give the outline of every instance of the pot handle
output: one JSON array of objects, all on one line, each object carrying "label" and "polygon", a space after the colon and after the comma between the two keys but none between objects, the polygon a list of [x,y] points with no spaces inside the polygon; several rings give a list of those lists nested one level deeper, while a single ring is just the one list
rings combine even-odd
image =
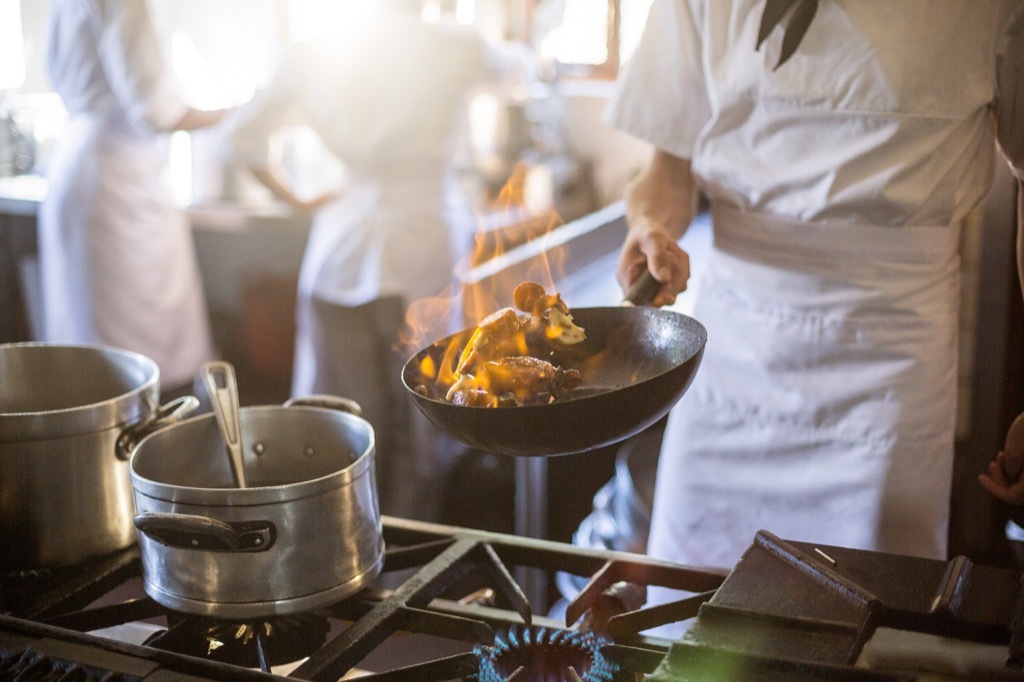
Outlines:
[{"label": "pot handle", "polygon": [[145,437],[159,429],[182,420],[192,414],[199,406],[199,399],[193,396],[182,396],[156,409],[144,420],[128,427],[121,433],[116,442],[115,449],[117,458],[124,461],[128,460],[137,444]]},{"label": "pot handle", "polygon": [[175,548],[211,551],[240,552],[260,552],[268,550],[276,541],[276,529],[270,521],[258,521],[230,523],[199,515],[157,512],[143,512],[133,518],[136,529],[162,545]]},{"label": "pot handle", "polygon": [[320,407],[338,410],[349,413],[355,416],[362,416],[362,411],[361,407],[356,401],[346,398],[337,396],[322,394],[315,394],[287,400],[283,406],[286,408],[294,406]]}]

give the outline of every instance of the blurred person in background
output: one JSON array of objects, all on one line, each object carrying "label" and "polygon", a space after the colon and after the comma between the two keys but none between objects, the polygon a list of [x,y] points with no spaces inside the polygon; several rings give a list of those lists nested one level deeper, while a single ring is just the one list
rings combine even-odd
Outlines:
[{"label": "blurred person in background", "polygon": [[[409,305],[418,299],[450,293],[456,262],[468,251],[477,221],[460,185],[457,163],[469,96],[476,87],[512,78],[520,62],[504,49],[491,44],[474,28],[443,21],[425,22],[420,0],[391,0],[353,4],[352,18],[332,34],[298,43],[285,55],[269,87],[240,112],[231,136],[236,156],[274,196],[295,209],[315,213],[299,276],[292,397],[325,394],[354,399],[375,431],[377,467],[383,513],[418,518],[435,518],[437,481],[447,466],[435,433],[413,409],[399,378],[405,359],[396,349]],[[341,188],[315,196],[302,196],[284,165],[271,153],[274,134],[296,124],[312,129],[345,169]],[[439,334],[450,333],[449,325],[437,320]]]},{"label": "blurred person in background", "polygon": [[215,355],[188,216],[174,205],[165,177],[168,161],[167,132],[213,126],[226,112],[195,109],[187,104],[175,83],[149,3],[144,0],[51,0],[47,28],[47,67],[52,84],[68,111],[70,122],[56,148],[48,172],[49,188],[40,210],[39,241],[44,341],[62,344],[101,344],[138,352],[154,360],[160,368],[163,395],[191,389],[199,365]]},{"label": "blurred person in background", "polygon": [[687,283],[690,261],[677,242],[691,222],[698,191],[709,199],[714,235],[693,314],[709,329],[707,349],[694,383],[670,414],[661,449],[648,551],[654,556],[693,565],[733,567],[762,528],[782,538],[946,560],[955,431],[961,223],[990,190],[996,162],[1007,161],[1018,180],[1024,180],[1024,4],[1017,1],[890,0],[883,5],[852,0],[655,0],[641,44],[628,64],[608,113],[612,123],[655,146],[651,162],[627,191],[628,234],[619,260],[618,281],[625,288],[646,268],[663,284],[653,303],[670,304]]}]

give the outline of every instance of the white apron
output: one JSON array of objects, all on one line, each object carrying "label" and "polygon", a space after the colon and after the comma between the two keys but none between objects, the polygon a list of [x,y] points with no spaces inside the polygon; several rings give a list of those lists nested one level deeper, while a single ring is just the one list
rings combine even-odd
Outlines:
[{"label": "white apron", "polygon": [[40,269],[43,316],[43,341],[66,344],[102,344],[142,353],[158,364],[164,389],[188,384],[201,363],[214,357],[214,352],[190,226],[185,215],[173,205],[163,181],[167,155],[161,137],[129,130],[115,115],[74,114],[51,160],[48,191],[40,210]]},{"label": "white apron", "polygon": [[[314,297],[342,306],[357,307],[383,297],[399,296],[405,306],[424,297],[451,296],[456,257],[469,247],[473,220],[463,196],[441,163],[432,172],[405,176],[365,175],[349,183],[340,199],[316,212],[299,274],[296,318],[297,330],[292,386],[292,396],[308,395],[313,389],[321,362],[316,345],[312,301]],[[453,332],[451,319],[423,320],[437,325],[434,330],[419,329],[426,339],[439,338]],[[371,368],[355,365],[350,368],[355,378],[365,373],[361,380],[367,387],[380,381]],[[459,311],[453,304],[451,313]]]},{"label": "white apron", "polygon": [[786,539],[945,559],[955,423],[957,318],[959,295],[959,228],[938,226],[902,227],[807,225],[713,205],[714,243],[693,315],[709,329],[705,355],[692,387],[670,414],[659,467],[649,550],[653,555],[695,565],[732,567],[760,528]]}]

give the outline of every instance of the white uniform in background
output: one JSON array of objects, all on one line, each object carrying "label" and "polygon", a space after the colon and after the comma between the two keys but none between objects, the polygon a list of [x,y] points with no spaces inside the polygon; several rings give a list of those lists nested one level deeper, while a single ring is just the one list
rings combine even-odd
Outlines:
[{"label": "white uniform in background", "polygon": [[153,131],[172,126],[188,111],[175,89],[145,0],[51,0],[47,52],[49,75],[69,114],[69,124],[55,151],[48,171],[49,189],[40,211],[39,240],[44,340],[49,342],[103,344],[143,353],[158,363],[164,389],[190,384],[199,365],[215,356],[188,217],[174,206],[164,180],[167,161],[166,136]]},{"label": "white uniform in background", "polygon": [[709,329],[706,351],[695,382],[670,415],[659,463],[649,553],[693,565],[732,567],[760,528],[789,539],[945,559],[956,402],[960,224],[982,198],[990,185],[997,153],[992,121],[999,121],[999,139],[1020,177],[1024,162],[1024,74],[1021,2],[957,0],[824,0],[794,56],[776,71],[782,29],[754,51],[764,0],[655,0],[642,43],[627,67],[608,114],[612,124],[690,162],[695,179],[711,202],[714,241],[693,315]]},{"label": "white uniform in background", "polygon": [[[398,489],[441,473],[431,444],[406,432],[410,402],[400,383],[399,331],[407,305],[423,297],[450,296],[456,262],[468,249],[477,221],[458,181],[456,161],[469,91],[505,71],[508,62],[494,52],[474,28],[447,23],[426,23],[416,13],[368,6],[366,18],[338,28],[338,34],[295,46],[285,57],[269,88],[238,114],[232,143],[239,158],[253,166],[265,165],[274,135],[289,124],[311,127],[344,165],[345,181],[339,198],[317,210],[301,267],[296,312],[297,331],[292,396],[327,393],[356,399],[376,432],[384,512],[417,517],[432,516],[414,492],[403,494]],[[444,320],[426,319],[436,327],[421,343],[452,331]]]}]

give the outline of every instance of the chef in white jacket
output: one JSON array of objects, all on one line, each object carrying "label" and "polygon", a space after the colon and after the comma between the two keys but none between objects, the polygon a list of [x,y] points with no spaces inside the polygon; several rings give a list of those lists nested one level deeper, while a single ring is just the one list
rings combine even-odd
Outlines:
[{"label": "chef in white jacket", "polygon": [[[419,0],[390,0],[352,5],[360,10],[331,34],[296,45],[285,56],[269,87],[240,112],[232,137],[234,152],[279,199],[298,209],[316,211],[299,276],[296,319],[297,328],[292,395],[329,394],[356,400],[375,431],[381,505],[385,513],[429,519],[436,478],[445,464],[435,459],[438,453],[429,428],[414,435],[409,425],[418,423],[399,379],[404,359],[397,346],[408,306],[421,298],[451,295],[455,263],[467,250],[477,221],[460,185],[456,161],[470,91],[507,73],[513,63],[493,49],[474,28],[443,21],[424,22]],[[345,166],[341,189],[312,197],[298,195],[295,182],[272,154],[271,139],[288,125],[306,125]],[[426,319],[440,336],[452,330],[442,319]]]},{"label": "chef in white jacket", "polygon": [[732,567],[761,528],[787,539],[945,559],[954,438],[961,221],[989,190],[999,144],[1018,179],[1024,177],[1024,3],[1014,0],[809,0],[793,11],[816,11],[795,52],[779,66],[785,32],[799,29],[800,16],[789,14],[757,45],[765,0],[654,0],[642,42],[626,69],[607,114],[612,124],[654,145],[653,160],[627,191],[628,234],[620,259],[618,278],[624,287],[648,266],[662,285],[655,304],[671,303],[689,276],[689,261],[676,242],[689,224],[698,190],[709,198],[714,234],[693,314],[709,329],[706,351],[694,383],[669,416],[659,463],[649,553],[688,564]]},{"label": "chef in white jacket", "polygon": [[218,122],[224,113],[191,108],[178,92],[161,48],[161,40],[146,0],[50,0],[46,52],[49,75],[69,114],[69,123],[55,150],[48,171],[48,191],[40,209],[39,226],[43,340],[63,344],[102,344],[142,353],[159,364],[162,390],[167,393],[190,388],[199,365],[215,356],[190,227],[185,214],[174,206],[166,184],[167,132],[208,126]]}]

